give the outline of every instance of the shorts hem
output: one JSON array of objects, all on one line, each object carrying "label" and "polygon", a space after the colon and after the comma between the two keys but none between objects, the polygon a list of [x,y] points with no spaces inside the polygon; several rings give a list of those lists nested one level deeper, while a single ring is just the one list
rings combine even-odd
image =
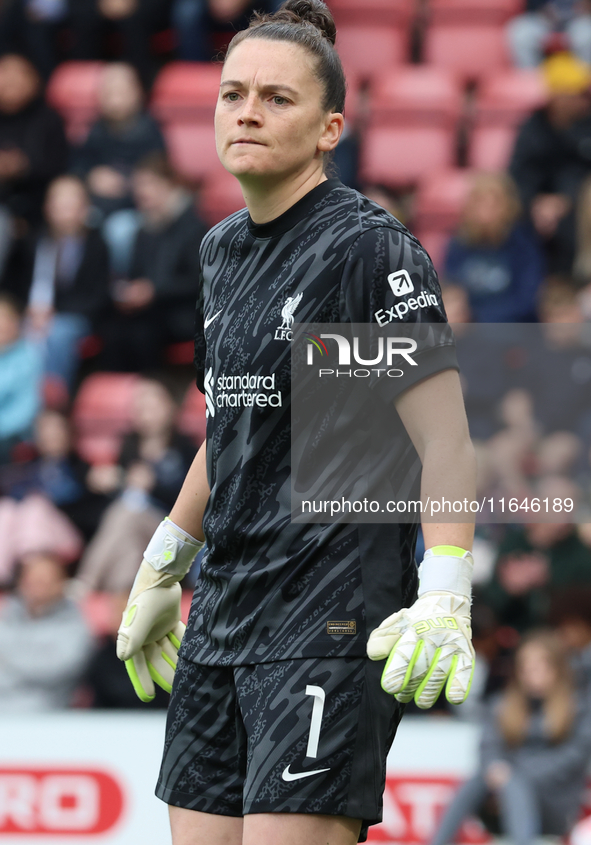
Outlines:
[{"label": "shorts hem", "polygon": [[[155,796],[170,806],[176,806],[185,809],[195,810],[195,807],[190,805],[195,803],[197,797],[194,794],[181,792],[176,790],[171,790],[157,784],[155,791]],[[243,817],[242,809],[234,811],[230,807],[218,808],[212,806],[207,809],[200,808],[197,812],[202,812],[214,815],[218,815],[239,818]]]}]

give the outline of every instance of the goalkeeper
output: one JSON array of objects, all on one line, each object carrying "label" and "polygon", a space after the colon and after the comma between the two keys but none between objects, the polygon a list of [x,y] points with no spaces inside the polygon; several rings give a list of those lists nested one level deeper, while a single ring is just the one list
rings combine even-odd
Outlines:
[{"label": "goalkeeper", "polygon": [[[414,557],[416,524],[303,524],[291,521],[290,448],[291,323],[377,323],[387,334],[388,322],[446,323],[434,265],[416,239],[386,211],[325,173],[326,159],[342,135],[345,86],[331,14],[321,0],[288,0],[279,12],[254,22],[233,39],[226,57],[216,115],[216,140],[221,163],[240,180],[248,207],[212,229],[200,245],[201,284],[196,316],[195,356],[198,386],[205,393],[208,412],[206,444],[198,452],[174,508],[149,543],[119,631],[118,651],[142,700],[152,697],[155,682],[172,691],[157,795],[169,804],[174,845],[346,845],[365,840],[368,825],[380,822],[387,758],[405,703],[414,697],[420,707],[430,707],[444,686],[450,702],[463,702],[469,688],[473,661],[469,624],[472,524],[423,524],[427,551],[418,571]],[[393,378],[391,456],[402,479],[411,456],[422,460],[422,495],[436,501],[474,499],[475,461],[467,427],[453,344],[442,342],[435,355],[424,357],[401,388]],[[207,544],[185,634],[181,626],[179,583],[206,537]],[[339,415],[340,427],[355,423]]]}]

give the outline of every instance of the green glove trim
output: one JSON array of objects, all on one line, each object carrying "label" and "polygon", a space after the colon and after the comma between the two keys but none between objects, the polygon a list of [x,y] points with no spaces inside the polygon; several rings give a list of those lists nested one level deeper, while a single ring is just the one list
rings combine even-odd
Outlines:
[{"label": "green glove trim", "polygon": [[[148,662],[148,669],[151,679],[157,684],[168,693],[170,694],[172,690],[172,686],[161,676],[150,662]],[[165,655],[162,653],[163,657]]]},{"label": "green glove trim", "polygon": [[458,704],[463,704],[468,698],[473,680],[475,668],[475,660],[472,661],[472,667],[469,681],[467,687],[466,694],[461,702],[454,702],[450,700],[449,695],[451,684],[453,680],[458,660],[457,654],[452,660],[452,664],[448,678],[446,689],[446,698],[449,703],[458,706]]},{"label": "green glove trim", "polygon": [[153,695],[148,695],[145,691],[141,683],[132,658],[125,661],[126,670],[136,693],[140,700],[147,703],[153,700],[155,696]]},{"label": "green glove trim", "polygon": [[170,631],[167,635],[173,646],[178,650],[180,647],[181,643],[179,639],[171,632]]},{"label": "green glove trim", "polygon": [[451,545],[440,545],[433,547],[429,550],[435,555],[462,557],[466,554],[468,550],[463,549],[459,547]]},{"label": "green glove trim", "polygon": [[[403,692],[410,680],[415,665],[425,645],[424,640],[419,640],[414,650],[408,665],[403,682],[400,689],[397,694],[399,694]],[[390,664],[394,657],[396,651],[396,647],[395,645],[387,659],[384,670],[382,674],[382,687],[384,691],[390,693],[383,684],[383,679],[388,670]]]},{"label": "green glove trim", "polygon": [[[423,680],[416,690],[414,698],[417,706],[422,709],[429,709],[431,705],[424,707],[419,703],[419,698],[425,689],[433,673],[437,667],[442,650],[441,648],[437,648],[435,652],[429,669]],[[445,685],[448,678],[444,677],[443,681],[433,701],[437,699],[441,691]],[[455,669],[455,665],[457,662],[457,657],[454,657],[452,661],[452,669],[450,672],[450,676]]]}]

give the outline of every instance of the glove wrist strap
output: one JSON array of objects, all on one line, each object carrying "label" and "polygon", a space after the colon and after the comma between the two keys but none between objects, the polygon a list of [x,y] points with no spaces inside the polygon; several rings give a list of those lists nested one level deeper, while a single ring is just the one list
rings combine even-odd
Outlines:
[{"label": "glove wrist strap", "polygon": [[450,592],[470,598],[471,594],[471,582],[473,566],[473,556],[468,550],[460,557],[455,555],[433,554],[432,550],[426,550],[424,558],[419,568],[419,586],[418,593],[419,597],[428,592]]},{"label": "glove wrist strap", "polygon": [[184,577],[190,568],[197,554],[203,546],[203,542],[197,540],[178,526],[167,517],[161,522],[151,539],[143,555],[144,559],[159,573],[165,573],[175,577],[177,581]]}]

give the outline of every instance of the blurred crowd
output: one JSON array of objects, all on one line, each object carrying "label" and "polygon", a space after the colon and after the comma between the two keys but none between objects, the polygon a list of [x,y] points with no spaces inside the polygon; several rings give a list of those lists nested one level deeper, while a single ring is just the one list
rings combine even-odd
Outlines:
[{"label": "blurred crowd", "polygon": [[[144,547],[173,502],[204,433],[204,402],[192,384],[191,353],[199,244],[207,228],[200,210],[200,187],[173,168],[162,125],[147,104],[154,79],[169,61],[207,62],[216,57],[254,9],[273,9],[280,3],[245,0],[0,0],[0,587],[0,712],[45,711],[71,707],[123,708],[141,706],[115,653],[115,632]],[[456,227],[435,260],[450,321],[455,324],[467,406],[479,461],[479,496],[573,500],[578,521],[562,511],[546,522],[530,522],[525,507],[508,526],[491,521],[477,530],[473,642],[477,656],[472,695],[466,705],[450,709],[442,696],[435,711],[461,719],[484,720],[486,728],[480,768],[451,805],[434,845],[445,845],[466,815],[496,796],[497,819],[516,842],[527,843],[536,832],[563,833],[575,820],[591,745],[591,730],[584,705],[591,688],[591,101],[591,5],[585,0],[529,0],[504,29],[515,68],[540,68],[547,99],[516,130],[508,168],[471,174]],[[102,61],[97,85],[98,117],[75,141],[45,97],[45,86],[62,62]],[[352,119],[334,163],[342,179],[389,209],[413,230],[413,192],[408,185],[367,181],[358,162],[364,122]],[[198,561],[186,581],[187,596],[198,571]],[[164,693],[150,706],[167,706]]]}]

